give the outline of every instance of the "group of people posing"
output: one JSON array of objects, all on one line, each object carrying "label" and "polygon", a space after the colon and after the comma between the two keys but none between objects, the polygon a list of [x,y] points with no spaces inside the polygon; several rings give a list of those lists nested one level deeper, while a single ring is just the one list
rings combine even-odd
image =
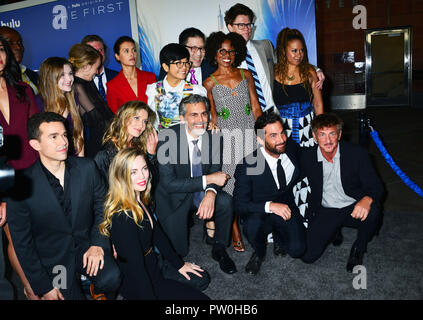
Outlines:
[{"label": "group of people posing", "polygon": [[[227,253],[228,246],[240,253],[246,250],[238,225],[254,251],[244,271],[253,275],[258,273],[264,260],[270,235],[273,240],[273,253],[278,256],[290,255],[307,263],[316,261],[330,243],[341,244],[343,226],[358,228],[357,238],[352,247],[346,268],[349,272],[362,263],[367,244],[379,227],[382,185],[365,150],[341,140],[343,122],[336,114],[324,113],[321,91],[324,74],[308,63],[306,42],[298,30],[285,28],[278,34],[276,52],[269,40],[251,40],[255,17],[251,9],[238,3],[224,14],[229,33],[215,32],[206,37],[199,29],[189,28],[180,33],[179,42],[166,45],[160,52],[160,76],[136,68],[137,52],[135,41],[127,36],[120,37],[113,46],[114,58],[123,66],[119,73],[104,67],[106,47],[100,36],[90,35],[71,47],[68,58],[50,57],[43,61],[38,74],[21,65],[24,49],[19,32],[0,26],[0,122],[5,134],[5,147],[1,150],[16,171],[15,188],[1,197],[0,220],[8,240],[7,257],[22,282],[28,299],[85,299],[80,279],[87,279],[92,299],[203,299],[210,299],[204,292],[212,279],[201,266],[182,260],[189,254],[189,230],[198,218],[203,221],[204,242],[211,246],[211,256],[228,275],[237,272],[236,264]],[[65,267],[66,273],[58,275],[58,267]],[[0,272],[5,270],[1,255]],[[0,289],[4,280],[0,273]]]}]

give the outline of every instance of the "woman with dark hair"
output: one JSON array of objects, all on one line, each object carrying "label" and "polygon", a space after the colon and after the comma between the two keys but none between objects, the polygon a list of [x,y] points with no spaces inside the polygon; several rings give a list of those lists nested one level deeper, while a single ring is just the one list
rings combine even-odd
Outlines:
[{"label": "woman with dark hair", "polygon": [[316,72],[313,66],[308,63],[307,47],[303,35],[296,29],[283,28],[278,35],[277,40],[277,63],[274,68],[275,73],[273,96],[276,105],[283,120],[287,135],[303,147],[314,146],[314,141],[310,124],[315,115],[323,114],[323,103],[321,91],[315,86],[318,81]]},{"label": "woman with dark hair", "polygon": [[[33,115],[39,112],[31,87],[22,81],[21,76],[21,70],[8,43],[4,38],[0,36],[0,125],[3,129],[4,140],[4,144],[0,151],[0,155],[8,157],[8,164],[16,170],[16,176],[18,176],[21,170],[25,169],[32,165],[36,160],[38,156],[37,152],[29,145],[27,131],[27,121]],[[19,277],[24,287],[27,297],[33,299],[37,298],[33,293],[30,285],[24,274],[16,255],[7,222],[3,227],[8,240],[8,254],[11,265]],[[2,215],[7,215],[7,209],[4,203],[0,203]],[[6,220],[3,216],[0,220]]]},{"label": "woman with dark hair", "polygon": [[118,152],[111,163],[109,177],[109,191],[105,200],[104,220],[100,225],[100,232],[104,235],[110,237],[116,249],[118,258],[117,262],[123,276],[120,292],[124,299],[137,300],[209,300],[207,296],[192,286],[177,281],[164,278],[160,271],[159,262],[153,247],[157,247],[162,255],[188,280],[195,275],[201,277],[202,268],[194,263],[185,262],[177,255],[153,214],[150,206],[153,201],[151,189],[151,176],[143,152],[134,148],[126,148]]},{"label": "woman with dark hair", "polygon": [[154,73],[139,70],[136,66],[137,58],[137,51],[135,47],[135,41],[131,38],[127,36],[122,36],[115,42],[114,47],[115,59],[122,65],[122,69],[117,76],[110,81],[107,82],[107,101],[110,108],[114,113],[127,101],[138,100],[147,103],[146,89],[148,84],[154,83],[156,81],[156,77]]},{"label": "woman with dark hair", "polygon": [[101,141],[104,134],[114,115],[100,94],[92,80],[98,72],[102,62],[102,56],[97,50],[90,46],[78,43],[71,47],[69,54],[69,60],[72,64],[74,68],[74,83],[75,97],[79,106],[79,111],[84,124],[85,156],[93,158],[101,148]]},{"label": "woman with dark hair", "polygon": [[[202,83],[207,90],[210,106],[211,120],[209,124],[209,130],[220,128],[223,132],[224,139],[231,142],[230,161],[224,161],[222,171],[233,177],[237,163],[245,156],[244,147],[252,152],[255,139],[253,135],[254,122],[262,113],[258,100],[253,77],[249,70],[237,68],[246,57],[246,43],[243,37],[236,33],[215,32],[208,37],[206,45],[206,59],[218,69]],[[241,252],[246,251],[239,230],[236,213],[232,233],[234,250]],[[225,191],[232,195],[234,187],[234,179],[230,179],[225,187]],[[248,134],[247,129],[251,129],[251,134]]]}]

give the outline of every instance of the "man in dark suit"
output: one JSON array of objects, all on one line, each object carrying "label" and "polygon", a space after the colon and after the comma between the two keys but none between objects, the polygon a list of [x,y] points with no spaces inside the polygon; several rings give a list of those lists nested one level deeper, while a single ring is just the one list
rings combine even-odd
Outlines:
[{"label": "man in dark suit", "polygon": [[[204,60],[205,52],[205,41],[206,41],[204,33],[198,29],[190,27],[184,30],[179,36],[179,43],[187,48],[190,53],[190,60],[192,63],[192,67],[190,71],[187,76],[186,80],[193,84],[197,84],[202,85],[203,81],[211,75],[216,69],[216,68],[210,65],[208,61]],[[164,80],[166,73],[163,68],[160,68],[159,80]]]},{"label": "man in dark suit", "polygon": [[22,80],[30,85],[36,96],[39,94],[38,88],[38,84],[39,78],[38,74],[25,66],[21,64],[23,59],[25,49],[23,43],[20,33],[16,30],[6,26],[0,26],[0,36],[6,39],[10,46],[13,52],[15,58],[21,68],[22,74]]},{"label": "man in dark suit", "polygon": [[368,153],[360,147],[344,141],[340,142],[342,131],[343,121],[335,114],[328,113],[317,116],[312,122],[313,136],[318,145],[304,151],[301,157],[301,167],[303,175],[308,178],[311,189],[311,195],[306,215],[310,219],[306,234],[307,238],[307,249],[302,259],[305,263],[311,263],[315,261],[322,255],[328,244],[332,241],[343,226],[358,228],[357,238],[352,247],[347,264],[347,271],[352,273],[354,266],[363,264],[363,256],[366,251],[367,244],[376,232],[380,222],[380,203],[383,192],[383,186],[370,160]]},{"label": "man in dark suit", "polygon": [[293,187],[297,182],[300,176],[298,158],[298,147],[295,142],[287,138],[283,128],[282,120],[278,114],[271,112],[266,112],[256,120],[255,127],[258,143],[262,146],[244,158],[242,162],[238,164],[235,172],[234,205],[235,212],[239,212],[243,231],[254,251],[245,269],[247,273],[255,275],[258,273],[265,256],[266,248],[266,240],[269,233],[273,232],[274,254],[283,256],[287,253],[294,258],[302,256],[305,250],[305,231],[302,218],[294,202]]},{"label": "man in dark suit", "polygon": [[65,126],[65,119],[56,113],[44,112],[32,116],[28,122],[28,135],[31,146],[40,153],[37,162],[23,172],[22,180],[16,183],[18,192],[12,192],[13,196],[7,200],[8,220],[12,239],[17,256],[35,294],[46,300],[69,299],[84,299],[78,278],[81,274],[89,278],[92,283],[90,290],[94,299],[105,299],[97,295],[101,293],[113,294],[120,286],[120,272],[112,256],[109,240],[99,233],[99,224],[103,218],[103,206],[106,189],[103,181],[93,161],[85,158],[67,157],[68,142]]},{"label": "man in dark suit", "polygon": [[106,102],[106,98],[107,88],[106,83],[111,80],[118,75],[119,72],[112,69],[106,68],[104,64],[106,60],[106,55],[107,47],[104,41],[100,36],[96,35],[86,35],[81,41],[82,44],[88,45],[96,49],[101,54],[102,58],[102,63],[97,75],[92,81],[93,81],[100,94]]},{"label": "man in dark suit", "polygon": [[[225,23],[229,32],[234,32],[240,34],[246,42],[247,50],[247,58],[243,61],[239,67],[250,70],[252,73],[255,81],[255,85],[259,101],[263,111],[273,108],[278,112],[275,106],[272,95],[274,82],[274,65],[277,61],[272,42],[268,39],[260,40],[253,40],[254,23],[255,15],[251,9],[243,4],[237,3],[227,10],[224,17]],[[319,80],[315,86],[321,90],[325,77],[322,71],[318,67],[316,70]]]},{"label": "man in dark suit", "polygon": [[158,156],[160,180],[156,190],[156,212],[159,220],[174,247],[179,255],[184,256],[188,254],[189,231],[188,226],[189,215],[195,213],[199,219],[208,220],[213,218],[215,222],[215,233],[212,251],[212,258],[219,262],[221,270],[230,274],[236,272],[235,265],[226,252],[226,248],[229,244],[230,232],[232,221],[232,197],[220,189],[230,176],[225,173],[221,172],[222,160],[222,137],[220,133],[213,134],[206,130],[209,117],[209,106],[207,98],[196,94],[193,94],[182,99],[179,110],[182,123],[163,130],[159,133]]}]

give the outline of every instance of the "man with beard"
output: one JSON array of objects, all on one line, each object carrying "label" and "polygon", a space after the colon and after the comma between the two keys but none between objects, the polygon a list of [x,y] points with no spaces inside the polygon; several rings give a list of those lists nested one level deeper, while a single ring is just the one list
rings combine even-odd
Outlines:
[{"label": "man with beard", "polygon": [[225,173],[221,171],[222,163],[222,137],[220,133],[213,133],[206,131],[209,117],[209,104],[207,98],[197,94],[192,94],[182,99],[179,108],[181,123],[160,131],[157,156],[158,156],[160,180],[156,190],[156,212],[158,219],[178,254],[183,257],[189,253],[189,218],[193,213],[201,220],[215,219],[215,241],[212,247],[212,258],[218,262],[222,271],[231,275],[237,271],[235,265],[226,252],[226,248],[229,244],[233,216],[232,203],[232,197],[221,189],[230,177]]},{"label": "man with beard", "polygon": [[287,253],[294,258],[298,258],[302,256],[305,250],[305,230],[302,218],[295,204],[292,190],[300,176],[298,161],[298,146],[286,136],[280,116],[272,112],[265,113],[256,120],[255,127],[258,142],[261,146],[245,158],[237,167],[235,172],[234,211],[239,212],[244,234],[254,250],[254,252],[244,270],[253,275],[257,274],[265,257],[267,235],[272,232],[274,244],[274,254],[283,256]]}]

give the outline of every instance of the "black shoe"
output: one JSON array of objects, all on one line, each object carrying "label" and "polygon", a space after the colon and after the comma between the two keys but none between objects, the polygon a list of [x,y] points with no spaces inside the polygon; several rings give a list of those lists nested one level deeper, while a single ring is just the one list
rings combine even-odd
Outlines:
[{"label": "black shoe", "polygon": [[352,272],[354,267],[358,265],[362,265],[363,263],[363,258],[364,252],[361,252],[356,244],[354,244],[351,249],[349,257],[346,268],[347,270],[347,272]]},{"label": "black shoe", "polygon": [[208,234],[207,230],[211,230],[215,231],[215,229],[208,228],[206,225],[206,223],[204,223],[203,228],[203,240],[206,244],[210,245],[214,245],[215,242],[214,237],[210,237]]},{"label": "black shoe", "polygon": [[283,257],[286,256],[286,251],[285,253],[281,246],[280,247],[278,243],[274,241],[273,244],[273,252],[275,256],[281,255],[279,256]]},{"label": "black shoe", "polygon": [[259,272],[263,259],[262,259],[254,252],[251,257],[245,268],[245,271],[250,274],[255,275]]},{"label": "black shoe", "polygon": [[339,246],[341,245],[343,241],[343,237],[342,230],[339,230],[336,234],[334,240],[332,242],[333,246]]},{"label": "black shoe", "polygon": [[224,248],[216,250],[212,249],[212,257],[215,261],[219,262],[219,265],[222,271],[228,274],[232,274],[237,272],[236,266],[232,260],[228,255]]}]

